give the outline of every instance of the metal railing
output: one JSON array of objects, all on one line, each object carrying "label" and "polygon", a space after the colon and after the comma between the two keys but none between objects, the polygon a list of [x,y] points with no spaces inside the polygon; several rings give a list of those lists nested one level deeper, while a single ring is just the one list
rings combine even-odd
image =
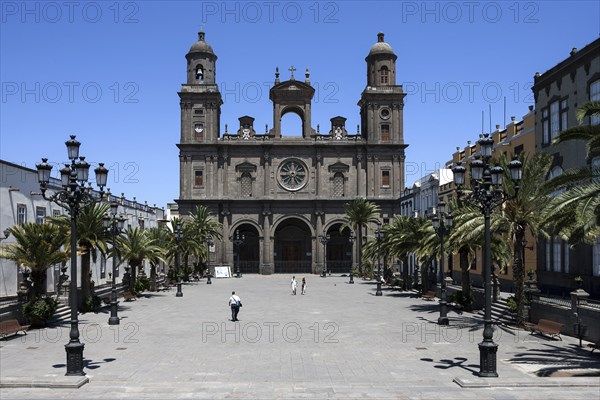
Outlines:
[{"label": "metal railing", "polygon": [[275,261],[274,270],[275,273],[312,273],[312,261]]},{"label": "metal railing", "polygon": [[349,274],[351,269],[352,262],[348,260],[328,260],[327,263],[327,271],[332,273],[339,274]]}]

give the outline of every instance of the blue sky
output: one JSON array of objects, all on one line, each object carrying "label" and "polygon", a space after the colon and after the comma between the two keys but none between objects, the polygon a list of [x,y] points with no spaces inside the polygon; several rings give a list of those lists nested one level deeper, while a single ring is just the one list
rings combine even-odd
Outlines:
[{"label": "blue sky", "polygon": [[66,161],[65,140],[74,133],[82,143],[81,153],[92,163],[103,162],[112,169],[108,184],[112,192],[163,206],[179,196],[178,142],[180,131],[179,88],[186,78],[185,55],[197,37],[197,31],[204,25],[206,37],[218,56],[217,78],[225,103],[222,108],[222,123],[234,130],[241,115],[253,115],[258,132],[272,125],[272,110],[267,88],[273,82],[275,66],[280,66],[282,80],[289,77],[288,67],[295,65],[299,78],[308,66],[317,93],[313,102],[312,126],[327,130],[331,116],[345,115],[350,132],[354,132],[359,121],[358,99],[366,84],[366,64],[364,59],[380,30],[397,55],[397,81],[405,87],[404,135],[407,145],[407,185],[449,160],[454,149],[476,139],[481,130],[481,112],[485,109],[485,128],[489,128],[488,109],[492,105],[492,125],[503,124],[503,104],[506,96],[506,116],[522,117],[533,103],[530,88],[535,72],[544,72],[568,56],[573,47],[581,48],[596,39],[600,31],[600,7],[598,1],[492,1],[488,2],[356,1],[258,1],[254,2],[190,1],[112,1],[38,2],[2,1],[1,6],[0,56],[1,106],[0,115],[0,158],[33,168],[43,155],[56,163]]}]

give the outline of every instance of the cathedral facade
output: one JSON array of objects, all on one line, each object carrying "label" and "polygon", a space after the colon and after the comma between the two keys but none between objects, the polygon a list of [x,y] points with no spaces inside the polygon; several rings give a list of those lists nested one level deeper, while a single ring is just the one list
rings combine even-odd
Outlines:
[{"label": "cathedral facade", "polygon": [[[203,31],[187,53],[187,80],[179,92],[181,112],[181,131],[179,147],[180,177],[179,214],[183,216],[192,212],[199,205],[207,206],[222,224],[223,240],[217,241],[209,250],[209,265],[234,265],[237,261],[242,273],[321,273],[324,269],[333,273],[348,273],[356,260],[356,250],[349,229],[340,230],[344,220],[344,205],[352,200],[361,197],[378,204],[381,209],[381,222],[386,223],[399,209],[404,183],[405,146],[403,136],[403,111],[405,94],[401,85],[396,85],[396,56],[381,32],[366,57],[367,73],[366,86],[358,102],[361,122],[359,132],[349,133],[343,116],[333,116],[328,131],[315,130],[311,123],[311,104],[315,89],[311,86],[308,69],[303,79],[296,80],[293,67],[289,80],[281,80],[277,71],[269,95],[273,105],[273,127],[261,133],[252,116],[241,116],[236,132],[220,132],[220,119],[223,102],[216,80],[216,54],[206,41]],[[292,136],[281,130],[281,118],[288,113],[295,113],[302,121],[302,136]],[[233,239],[237,237],[244,240],[236,246]]]}]

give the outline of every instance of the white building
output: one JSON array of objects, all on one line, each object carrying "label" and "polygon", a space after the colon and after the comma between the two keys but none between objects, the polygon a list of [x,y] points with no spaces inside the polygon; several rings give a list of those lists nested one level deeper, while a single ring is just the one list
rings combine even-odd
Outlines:
[{"label": "white building", "polygon": [[[0,233],[16,224],[28,222],[35,222],[42,223],[47,216],[54,216],[67,215],[66,210],[42,197],[37,178],[37,171],[0,159]],[[123,194],[119,197],[110,194],[110,200],[120,203],[118,214],[126,218],[125,227],[133,227],[148,228],[155,227],[164,220],[165,213],[164,209],[139,203],[134,198],[128,201]],[[22,273],[14,262],[0,258],[0,298],[15,296],[22,278]],[[101,255],[91,264],[92,278],[96,286],[110,283],[109,274],[112,270],[112,260]],[[55,293],[61,266],[57,265],[48,269],[47,278],[47,292]],[[61,188],[59,179],[51,178],[46,196],[50,196],[57,190]],[[0,242],[2,247],[14,242],[14,238],[10,236]],[[121,277],[124,271],[118,271],[116,278]],[[149,267],[146,263],[145,268],[149,274]]]}]

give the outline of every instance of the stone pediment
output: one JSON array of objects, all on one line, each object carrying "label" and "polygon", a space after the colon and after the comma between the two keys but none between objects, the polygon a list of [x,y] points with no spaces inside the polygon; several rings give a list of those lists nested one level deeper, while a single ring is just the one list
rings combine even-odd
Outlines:
[{"label": "stone pediment", "polygon": [[257,168],[256,165],[253,164],[249,162],[246,161],[242,163],[237,165],[236,166],[235,168],[237,172],[255,172]]},{"label": "stone pediment", "polygon": [[349,165],[345,164],[341,162],[336,162],[336,163],[329,165],[328,170],[333,173],[338,172],[348,172],[349,170]]},{"label": "stone pediment", "polygon": [[270,89],[270,99],[274,101],[280,99],[299,98],[311,100],[314,95],[315,91],[313,87],[306,83],[300,81],[294,80],[289,80],[278,84],[274,86]]}]

